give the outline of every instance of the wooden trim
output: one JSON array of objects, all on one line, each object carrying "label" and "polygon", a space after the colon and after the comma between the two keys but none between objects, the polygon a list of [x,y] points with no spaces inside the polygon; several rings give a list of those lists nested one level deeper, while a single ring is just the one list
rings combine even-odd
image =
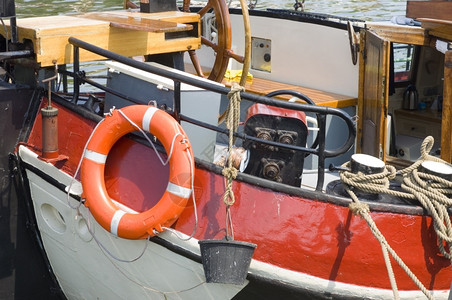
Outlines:
[{"label": "wooden trim", "polygon": [[446,161],[450,163],[452,160],[452,124],[451,120],[452,116],[452,50],[445,53],[444,70],[444,78],[443,101],[442,115],[441,138],[441,158]]},{"label": "wooden trim", "polygon": [[363,28],[360,32],[360,44],[359,67],[359,88],[358,93],[357,114],[358,118],[357,119],[357,124],[356,128],[357,132],[356,147],[356,153],[362,153],[362,132],[363,120],[359,117],[363,116],[364,96],[364,90],[363,88],[364,84],[365,64],[366,50],[365,46],[366,34],[367,31]]},{"label": "wooden trim", "polygon": [[418,19],[419,18],[429,18],[447,20],[452,20],[452,2],[448,1],[407,1],[406,12],[406,16],[412,18]]},{"label": "wooden trim", "polygon": [[427,30],[429,35],[449,40],[452,40],[452,21],[442,20],[431,19],[425,18],[420,18],[422,19],[418,19],[422,22],[421,26]]},{"label": "wooden trim", "polygon": [[401,30],[401,25],[371,23],[366,24],[367,28],[375,33],[382,38],[395,43],[409,44],[427,46],[430,44],[430,38],[427,31],[424,28],[412,26],[403,26],[403,30]]}]

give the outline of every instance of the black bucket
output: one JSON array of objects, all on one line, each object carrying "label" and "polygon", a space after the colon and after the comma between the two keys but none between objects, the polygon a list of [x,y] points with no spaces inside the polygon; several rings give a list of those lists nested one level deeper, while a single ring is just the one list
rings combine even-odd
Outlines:
[{"label": "black bucket", "polygon": [[251,261],[256,245],[248,242],[236,241],[223,239],[221,240],[205,240],[199,241],[203,266],[207,283],[213,283],[235,284],[240,285],[244,283],[246,278]]}]

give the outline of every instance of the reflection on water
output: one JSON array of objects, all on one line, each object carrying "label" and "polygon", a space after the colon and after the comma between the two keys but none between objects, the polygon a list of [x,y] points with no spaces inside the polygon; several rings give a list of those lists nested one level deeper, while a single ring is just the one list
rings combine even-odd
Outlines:
[{"label": "reflection on water", "polygon": [[[311,12],[316,12],[334,14],[346,17],[353,17],[368,20],[389,20],[392,16],[401,15],[405,15],[406,5],[406,0],[384,0],[378,1],[356,0],[305,0],[305,10]],[[49,16],[47,15],[78,13],[81,12],[121,9],[123,4],[123,0],[105,0],[101,1],[91,0],[54,0],[50,1],[34,0],[16,0],[16,9],[18,17]],[[280,8],[293,9],[296,0],[248,0],[248,2],[257,2],[256,9],[271,8]],[[138,3],[140,1],[134,0]],[[233,3],[238,1],[232,1]]]}]

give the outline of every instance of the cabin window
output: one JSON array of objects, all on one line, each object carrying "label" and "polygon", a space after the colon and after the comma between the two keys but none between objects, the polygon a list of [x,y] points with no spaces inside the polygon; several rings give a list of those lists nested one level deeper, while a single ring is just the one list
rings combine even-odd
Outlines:
[{"label": "cabin window", "polygon": [[414,45],[408,44],[393,43],[393,52],[394,74],[394,82],[399,83],[408,82],[412,80],[413,70],[413,64],[415,49]]}]

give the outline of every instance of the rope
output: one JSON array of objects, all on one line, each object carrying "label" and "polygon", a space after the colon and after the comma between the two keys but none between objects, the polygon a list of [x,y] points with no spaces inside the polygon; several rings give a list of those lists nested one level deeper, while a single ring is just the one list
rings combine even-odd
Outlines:
[{"label": "rope", "polygon": [[[438,176],[432,174],[421,172],[416,168],[424,162],[429,160],[442,163],[451,166],[450,164],[443,160],[428,154],[434,145],[434,141],[433,137],[429,136],[423,142],[421,146],[421,159],[409,167],[400,172],[405,175],[403,179],[402,188],[414,195],[415,197],[427,211],[433,220],[434,228],[438,238],[438,246],[441,254],[450,260],[452,266],[452,226],[448,211],[448,208],[452,207],[452,200],[447,196],[452,194],[452,182]],[[444,244],[448,244],[448,251],[445,250]]]},{"label": "rope", "polygon": [[228,150],[229,154],[227,160],[227,166],[223,169],[222,173],[226,179],[226,190],[223,199],[224,203],[228,206],[233,205],[235,201],[235,197],[232,188],[232,181],[236,178],[238,171],[233,165],[233,161],[231,155],[234,143],[234,137],[233,135],[237,130],[239,124],[240,114],[240,103],[241,101],[240,92],[244,91],[244,88],[238,84],[239,83],[234,82],[228,95],[230,101],[227,109],[225,113],[225,120],[227,129],[229,129],[229,139]]},{"label": "rope", "polygon": [[[197,230],[198,224],[198,217],[197,208],[194,189],[194,176],[192,175],[191,177],[191,193],[194,212],[195,222],[194,227],[190,236],[186,238],[180,235],[179,232],[171,228],[167,227],[161,227],[164,229],[169,231],[175,235],[178,238],[183,241],[187,241],[194,237],[195,234]],[[194,170],[192,170],[192,167],[193,163],[188,148],[186,150],[187,156],[190,162],[190,170],[191,174],[193,174],[194,174]]]},{"label": "rope", "polygon": [[[354,201],[349,205],[349,209],[356,215],[360,215],[366,222],[374,235],[381,245],[388,273],[395,299],[399,299],[395,278],[389,258],[388,252],[399,265],[426,296],[429,299],[433,299],[431,294],[405,264],[390,246],[375,224],[370,215],[370,210],[368,205],[361,202],[355,194],[354,189],[356,188],[366,193],[371,193],[376,194],[383,193],[395,196],[418,200],[432,217],[435,231],[438,237],[438,246],[441,253],[452,262],[452,228],[450,219],[447,208],[452,206],[452,200],[445,195],[452,194],[452,182],[431,174],[420,172],[417,168],[425,161],[434,161],[447,164],[447,162],[428,154],[432,148],[434,143],[433,137],[428,136],[423,142],[421,146],[421,155],[420,159],[410,166],[398,172],[393,166],[386,166],[383,172],[376,174],[367,175],[360,172],[356,174],[346,171],[340,171],[340,177],[347,192]],[[389,189],[389,182],[397,176],[395,175],[402,175],[403,179],[402,188],[407,192],[396,191]],[[346,163],[343,167],[347,168],[350,163]],[[444,244],[448,245],[447,251]]]},{"label": "rope", "polygon": [[[452,193],[450,188],[452,183],[433,175],[414,170],[410,175],[405,177],[403,181],[402,188],[414,194],[417,199],[427,211],[432,218],[434,227],[438,240],[438,246],[441,253],[452,262],[452,228],[450,219],[447,208],[452,206],[452,200],[445,195]],[[444,244],[448,245],[448,251],[445,249]]]},{"label": "rope", "polygon": [[434,161],[443,163],[448,164],[447,162],[441,159],[431,155],[429,155],[429,153],[433,147],[434,143],[434,138],[431,136],[427,136],[424,140],[420,147],[421,157],[414,163],[410,166],[400,171],[401,174],[404,174],[409,173],[418,168],[418,166],[422,164],[425,161]]},{"label": "rope", "polygon": [[235,81],[232,85],[231,90],[228,94],[229,104],[224,114],[227,129],[229,129],[229,138],[228,151],[227,164],[222,171],[222,173],[225,178],[225,192],[223,196],[223,201],[226,205],[226,237],[234,236],[233,232],[232,219],[229,207],[235,203],[235,197],[232,188],[233,179],[237,178],[238,170],[233,165],[232,153],[234,142],[234,132],[236,132],[239,124],[240,116],[240,104],[241,100],[240,93],[245,89],[237,83]]},{"label": "rope", "polygon": [[[395,276],[392,269],[391,263],[387,254],[388,252],[399,265],[407,274],[418,287],[427,297],[429,299],[434,299],[430,293],[405,264],[402,260],[390,246],[383,235],[379,230],[375,223],[370,215],[370,210],[368,205],[360,201],[354,192],[348,185],[345,185],[345,189],[351,197],[354,202],[349,205],[349,209],[356,215],[360,215],[366,222],[371,230],[371,231],[380,244],[381,245],[384,258],[390,281],[394,296],[394,299],[399,299],[398,290],[396,285]],[[341,178],[346,177],[345,172],[340,174]],[[366,175],[360,173],[364,176]]]}]

